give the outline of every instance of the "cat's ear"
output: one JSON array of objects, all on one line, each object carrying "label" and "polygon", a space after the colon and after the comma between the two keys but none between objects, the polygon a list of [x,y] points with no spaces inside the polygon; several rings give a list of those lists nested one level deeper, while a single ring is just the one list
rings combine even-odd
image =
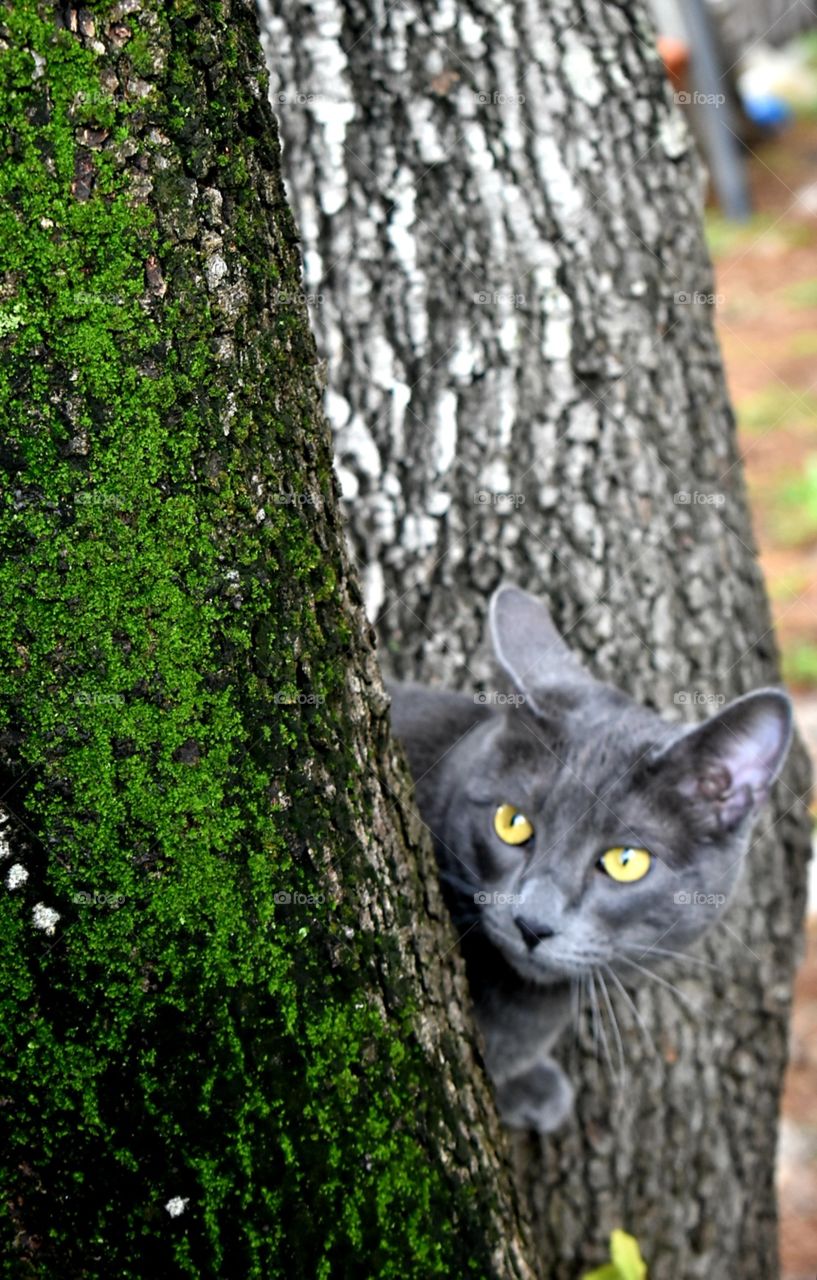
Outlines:
[{"label": "cat's ear", "polygon": [[707,721],[689,730],[662,753],[658,760],[660,768],[669,770],[674,784],[684,797],[708,809],[722,830],[733,829],[766,801],[772,784],[782,768],[791,742],[793,718],[790,700],[780,689],[762,689],[736,699]]},{"label": "cat's ear", "polygon": [[581,665],[558,633],[544,604],[533,596],[515,586],[505,585],[495,590],[490,603],[489,618],[491,639],[496,658],[515,686],[537,710],[535,691],[557,681],[564,682],[587,676]]}]

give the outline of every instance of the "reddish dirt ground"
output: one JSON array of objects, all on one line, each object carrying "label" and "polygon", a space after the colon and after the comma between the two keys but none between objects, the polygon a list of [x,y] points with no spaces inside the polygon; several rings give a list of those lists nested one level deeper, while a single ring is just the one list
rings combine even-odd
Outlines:
[{"label": "reddish dirt ground", "polygon": [[[817,465],[817,122],[801,121],[776,141],[760,146],[751,162],[750,174],[757,214],[750,226],[736,231],[715,219],[711,237],[716,266],[719,329],[731,392],[738,413],[739,434],[763,565],[771,594],[777,633],[796,703],[798,718],[813,759],[817,763],[817,667],[811,675],[797,661],[797,650],[817,648],[817,518],[803,517],[803,507],[812,502],[817,514],[817,483],[811,500],[796,491],[812,457]],[[817,1275],[817,917],[811,916],[806,951],[796,984],[790,1062],[784,1099],[778,1175],[781,1211],[781,1265],[783,1280],[814,1280]]]},{"label": "reddish dirt ground", "polygon": [[[804,475],[810,458],[817,467],[817,123],[801,121],[778,141],[761,146],[751,161],[750,176],[757,215],[744,229],[715,228],[713,243],[716,266],[719,329],[730,388],[738,415],[741,441],[763,563],[772,597],[778,636],[785,658],[801,645],[817,645],[817,472],[814,491],[815,520],[811,523],[797,518],[798,498],[785,489]],[[787,670],[790,683],[817,688],[817,667],[811,680]]]}]

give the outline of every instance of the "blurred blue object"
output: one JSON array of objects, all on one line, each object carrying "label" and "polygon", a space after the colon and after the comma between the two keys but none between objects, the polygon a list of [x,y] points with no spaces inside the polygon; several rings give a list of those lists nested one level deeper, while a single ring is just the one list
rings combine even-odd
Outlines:
[{"label": "blurred blue object", "polygon": [[792,108],[786,101],[773,95],[764,96],[743,96],[742,103],[744,110],[749,119],[759,127],[773,131],[778,131],[790,123],[794,115]]}]

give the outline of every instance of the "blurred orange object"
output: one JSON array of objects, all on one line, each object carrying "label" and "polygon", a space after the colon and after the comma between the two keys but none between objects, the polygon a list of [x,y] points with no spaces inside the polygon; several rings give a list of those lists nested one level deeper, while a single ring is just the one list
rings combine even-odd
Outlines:
[{"label": "blurred orange object", "polygon": [[675,37],[659,36],[657,40],[657,48],[673,86],[677,90],[682,89],[686,81],[689,66],[690,52],[688,44],[684,41]]}]

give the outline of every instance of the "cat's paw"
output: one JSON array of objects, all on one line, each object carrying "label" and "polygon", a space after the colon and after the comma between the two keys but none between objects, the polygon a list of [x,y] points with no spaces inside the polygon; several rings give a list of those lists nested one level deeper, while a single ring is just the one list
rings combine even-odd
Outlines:
[{"label": "cat's paw", "polygon": [[574,1089],[567,1077],[558,1065],[549,1058],[538,1063],[520,1075],[504,1081],[496,1087],[497,1105],[502,1119],[506,1125],[512,1128],[550,1133],[561,1127],[572,1112],[574,1101]]}]

